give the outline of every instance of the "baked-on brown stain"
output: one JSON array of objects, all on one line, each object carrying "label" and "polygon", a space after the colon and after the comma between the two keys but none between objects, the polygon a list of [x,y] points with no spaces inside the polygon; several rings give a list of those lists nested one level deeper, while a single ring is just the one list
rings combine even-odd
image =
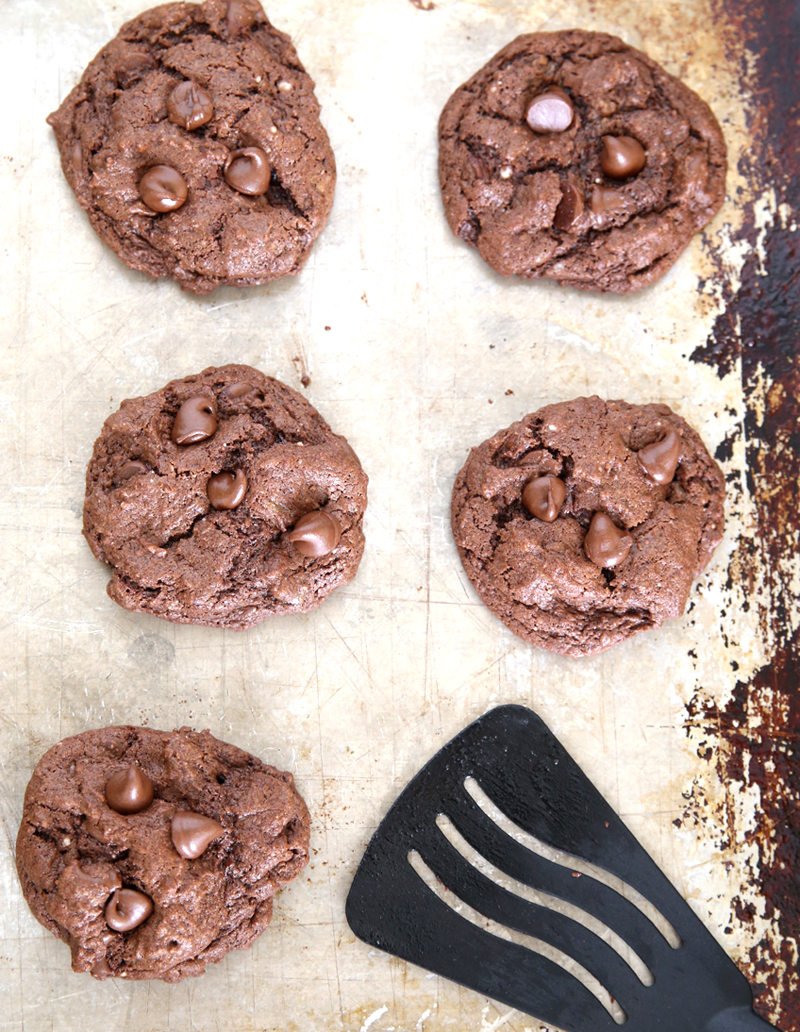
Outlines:
[{"label": "baked-on brown stain", "polygon": [[[800,629],[793,629],[791,615],[798,605],[790,574],[800,541],[800,270],[800,235],[791,230],[793,219],[777,217],[763,232],[761,254],[754,248],[759,233],[751,204],[738,238],[749,245],[738,292],[729,298],[705,345],[696,349],[691,358],[717,366],[721,375],[731,371],[740,358],[744,390],[748,488],[758,522],[752,538],[743,538],[731,565],[731,579],[760,566],[768,582],[767,602],[760,614],[765,638],[776,646],[770,662],[746,682],[738,681],[731,701],[723,710],[695,699],[689,711],[690,723],[705,724],[721,746],[715,756],[721,781],[759,786],[761,811],[754,839],[760,852],[756,890],[765,902],[764,917],[777,925],[777,933],[753,949],[744,966],[755,993],[757,1010],[785,1032],[800,1032],[800,988],[796,976],[795,944],[800,938],[800,894],[796,877],[800,866]],[[743,175],[775,195],[776,208],[796,212],[800,206],[800,123],[797,116],[797,55],[800,50],[800,9],[794,4],[753,3],[749,0],[711,0],[715,19],[732,48],[732,59],[753,71],[742,92],[752,97],[749,119],[753,140],[741,161]],[[738,907],[738,920],[753,920],[746,906]],[[768,404],[762,404],[764,382],[768,387]],[[743,585],[751,606],[759,603]],[[737,44],[750,53],[745,58],[737,50]]]}]

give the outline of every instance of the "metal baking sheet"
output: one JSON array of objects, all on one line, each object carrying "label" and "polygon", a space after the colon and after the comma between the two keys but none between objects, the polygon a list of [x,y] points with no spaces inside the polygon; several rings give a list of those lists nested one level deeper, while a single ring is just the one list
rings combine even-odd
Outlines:
[{"label": "metal baking sheet", "polygon": [[[795,229],[797,182],[792,177],[797,6],[785,3],[769,22],[741,0],[563,0],[558,6],[538,0],[272,0],[267,14],[292,36],[316,86],[340,171],[333,215],[301,277],[256,290],[221,289],[201,300],[129,270],[99,243],[61,176],[54,139],[44,122],[103,43],[144,6],[140,0],[3,0],[0,76],[5,103],[0,165],[3,198],[0,305],[2,448],[0,637],[2,806],[0,949],[0,1030],[48,1032],[106,1028],[129,1032],[345,1030],[351,1032],[542,1031],[537,1021],[363,946],[344,923],[344,900],[359,857],[386,808],[423,762],[468,722],[499,702],[528,704],[547,722],[756,986],[759,1010],[787,1032],[800,1031],[797,977],[797,895],[788,868],[797,851],[797,582],[797,410]],[[704,96],[722,123],[731,154],[727,204],[662,282],[642,293],[618,298],[500,279],[448,231],[441,209],[436,174],[436,119],[450,92],[519,32],[574,27],[611,31],[644,50]],[[98,982],[70,971],[69,950],[34,921],[20,895],[12,857],[24,789],[38,757],[57,740],[90,727],[125,722],[203,728],[293,772],[314,818],[310,868],[277,899],[273,924],[255,945],[181,984]],[[151,392],[169,379],[228,361],[248,362],[300,389],[355,449],[371,479],[366,554],[356,579],[308,616],[272,620],[245,634],[172,625],[118,609],[105,595],[106,569],[94,560],[80,534],[84,469],[102,422],[123,398]],[[482,606],[462,571],[448,526],[451,484],[470,446],[542,404],[592,392],[635,402],[664,401],[697,427],[729,477],[726,538],[694,588],[686,616],[598,656],[576,662],[534,649],[517,639]]]}]

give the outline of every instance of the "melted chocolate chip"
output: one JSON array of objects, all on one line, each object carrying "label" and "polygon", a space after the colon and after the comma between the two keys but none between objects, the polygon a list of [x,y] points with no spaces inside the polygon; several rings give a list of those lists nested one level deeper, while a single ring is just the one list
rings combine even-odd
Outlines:
[{"label": "melted chocolate chip", "polygon": [[305,514],[298,520],[293,530],[285,535],[286,540],[291,542],[300,553],[307,557],[321,557],[333,551],[339,543],[341,536],[341,528],[338,521],[323,511],[319,510]]},{"label": "melted chocolate chip", "polygon": [[229,186],[243,194],[251,196],[263,195],[270,186],[271,168],[266,153],[259,147],[248,147],[231,152],[225,164],[224,175]]},{"label": "melted chocolate chip", "polygon": [[655,484],[661,486],[671,483],[673,479],[680,459],[681,447],[681,439],[675,430],[669,429],[664,437],[660,440],[644,447],[638,451],[637,455],[639,463],[650,481]]},{"label": "melted chocolate chip", "polygon": [[174,442],[179,445],[188,445],[210,438],[216,432],[218,411],[215,400],[204,395],[188,398],[180,407],[174,420],[171,437]]},{"label": "melted chocolate chip", "polygon": [[615,190],[601,187],[595,187],[592,192],[591,203],[592,212],[597,215],[601,215],[608,211],[613,211],[619,209],[623,204],[623,200],[619,193]]},{"label": "melted chocolate chip", "polygon": [[90,970],[90,972],[93,976],[102,980],[113,975],[113,971],[105,958],[102,958],[94,964]]},{"label": "melted chocolate chip", "polygon": [[143,463],[137,460],[130,460],[121,467],[114,478],[114,484],[118,485],[126,481],[139,474],[148,472],[148,467]]},{"label": "melted chocolate chip", "polygon": [[229,472],[223,472],[212,475],[209,479],[207,485],[207,493],[211,506],[217,510],[231,510],[237,508],[244,499],[248,484],[246,476],[242,470],[237,470],[233,473]]},{"label": "melted chocolate chip", "polygon": [[644,167],[646,162],[646,152],[640,143],[632,137],[604,136],[603,141],[603,147],[600,160],[603,171],[609,178],[622,179],[638,174]]},{"label": "melted chocolate chip", "polygon": [[114,70],[117,83],[120,88],[126,89],[141,79],[147,72],[156,67],[156,62],[153,56],[145,51],[128,51],[118,57],[115,63]]},{"label": "melted chocolate chip", "polygon": [[186,201],[188,194],[187,184],[180,173],[169,165],[157,165],[150,168],[139,181],[139,192],[142,200],[151,210],[161,213],[174,211],[180,208]]},{"label": "melted chocolate chip", "polygon": [[214,110],[212,98],[209,92],[191,80],[186,80],[176,85],[167,96],[166,105],[169,120],[189,131],[196,129],[208,123],[213,116]]},{"label": "melted chocolate chip", "polygon": [[553,224],[556,229],[563,231],[568,231],[583,212],[584,208],[583,194],[573,183],[566,181],[561,184],[562,197],[555,211]]},{"label": "melted chocolate chip", "polygon": [[187,811],[177,811],[173,817],[171,823],[171,835],[173,843],[178,853],[186,859],[195,859],[201,856],[210,844],[224,833],[224,828],[220,823],[206,816]]},{"label": "melted chocolate chip", "polygon": [[597,511],[593,517],[584,540],[584,550],[589,559],[597,566],[603,568],[614,568],[622,564],[627,558],[633,544],[633,539],[627,532],[618,528],[606,514]]},{"label": "melted chocolate chip", "polygon": [[223,394],[227,399],[236,400],[247,395],[256,389],[254,385],[246,381],[236,381],[224,389]]},{"label": "melted chocolate chip", "polygon": [[570,127],[574,114],[574,107],[568,95],[556,86],[536,96],[529,106],[526,115],[526,120],[531,129],[538,133],[551,133],[562,132]]},{"label": "melted chocolate chip", "polygon": [[109,806],[117,812],[126,815],[137,813],[147,808],[154,798],[154,790],[151,779],[135,764],[116,772],[110,777],[105,787],[105,797]]},{"label": "melted chocolate chip", "polygon": [[154,908],[152,900],[143,893],[136,890],[122,888],[114,891],[105,909],[105,918],[108,925],[116,931],[125,932],[132,930],[146,921],[153,912]]},{"label": "melted chocolate chip", "polygon": [[121,887],[121,877],[116,871],[112,871],[106,866],[94,865],[90,864],[86,868],[76,864],[74,870],[74,876],[77,884],[91,887],[107,885],[107,892],[111,892],[115,888]]},{"label": "melted chocolate chip", "polygon": [[560,479],[552,475],[548,475],[531,480],[525,487],[522,494],[522,502],[525,507],[532,515],[545,522],[553,522],[557,517],[566,497],[566,487]]},{"label": "melted chocolate chip", "polygon": [[252,27],[256,20],[256,14],[249,5],[242,0],[229,0],[227,7],[226,21],[228,30],[232,35],[238,34]]}]

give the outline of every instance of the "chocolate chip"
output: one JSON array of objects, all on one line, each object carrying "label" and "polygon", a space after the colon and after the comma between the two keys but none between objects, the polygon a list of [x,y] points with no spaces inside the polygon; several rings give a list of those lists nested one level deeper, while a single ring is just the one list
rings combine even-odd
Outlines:
[{"label": "chocolate chip", "polygon": [[148,472],[148,467],[143,463],[137,460],[130,460],[123,465],[118,471],[114,478],[114,484],[118,485],[126,481],[139,474]]},{"label": "chocolate chip", "polygon": [[208,845],[224,833],[224,828],[220,823],[206,816],[187,811],[177,811],[173,817],[171,823],[171,835],[173,843],[178,853],[186,859],[196,859],[204,853]]},{"label": "chocolate chip", "polygon": [[531,129],[538,133],[552,133],[561,132],[569,128],[572,122],[574,114],[574,107],[568,95],[557,87],[553,87],[535,97],[529,106],[526,115],[526,120]]},{"label": "chocolate chip", "polygon": [[242,470],[237,470],[233,473],[229,472],[223,472],[212,475],[209,479],[207,485],[207,493],[211,506],[217,510],[231,510],[237,508],[244,499],[248,484],[246,476]]},{"label": "chocolate chip", "polygon": [[117,812],[126,815],[137,813],[148,807],[154,798],[154,789],[151,780],[137,765],[133,764],[116,772],[108,780],[105,787],[105,797],[109,806]]},{"label": "chocolate chip", "polygon": [[593,517],[584,540],[584,550],[589,559],[597,566],[603,568],[614,568],[622,564],[627,558],[633,544],[633,539],[627,532],[618,528],[606,514],[597,511]]},{"label": "chocolate chip", "polygon": [[215,433],[218,425],[217,420],[218,412],[215,400],[204,395],[188,398],[180,407],[174,420],[171,437],[174,442],[179,445],[186,445],[196,443],[209,438]]},{"label": "chocolate chip", "polygon": [[667,485],[672,482],[680,459],[681,447],[681,439],[675,430],[669,429],[664,437],[660,440],[644,447],[638,451],[637,455],[639,463],[650,481],[659,486]]},{"label": "chocolate chip", "polygon": [[196,129],[208,123],[213,116],[214,110],[212,98],[209,92],[191,80],[186,80],[176,85],[167,96],[166,105],[169,120],[189,131]]},{"label": "chocolate chip", "polygon": [[583,212],[584,208],[583,194],[573,183],[566,181],[561,184],[562,197],[555,211],[553,224],[556,229],[563,231],[569,230]]},{"label": "chocolate chip", "polygon": [[632,137],[623,136],[619,137],[611,136],[602,137],[603,147],[600,160],[603,171],[608,177],[616,179],[623,179],[639,173],[644,168],[646,161],[646,152],[640,143]]},{"label": "chocolate chip", "polygon": [[305,514],[298,520],[293,530],[285,535],[286,540],[290,541],[301,554],[307,557],[321,557],[333,551],[339,543],[341,536],[341,528],[337,520],[323,511],[319,510]]},{"label": "chocolate chip", "polygon": [[113,975],[113,971],[105,958],[102,958],[94,964],[90,970],[90,973],[95,977],[101,979],[101,980]]},{"label": "chocolate chip", "polygon": [[256,389],[254,385],[246,381],[236,381],[224,389],[223,394],[227,399],[236,400],[247,395]]},{"label": "chocolate chip", "polygon": [[108,925],[116,931],[125,932],[132,930],[146,921],[153,912],[154,908],[152,900],[143,893],[136,890],[122,888],[114,891],[105,909],[105,918]]},{"label": "chocolate chip", "polygon": [[156,62],[153,56],[146,51],[128,50],[116,59],[114,69],[116,80],[119,88],[126,89],[141,79],[147,72],[156,67]]},{"label": "chocolate chip", "polygon": [[548,475],[531,480],[525,487],[522,494],[522,502],[525,507],[532,515],[545,522],[553,522],[557,517],[566,497],[566,487],[560,479],[552,475]]},{"label": "chocolate chip", "polygon": [[256,20],[256,14],[249,5],[241,0],[228,0],[226,19],[228,31],[233,35],[237,34],[252,27]]},{"label": "chocolate chip", "polygon": [[608,211],[613,211],[622,207],[623,203],[623,199],[619,193],[615,190],[601,187],[595,187],[592,192],[591,203],[592,212],[597,215],[601,215]]},{"label": "chocolate chip", "polygon": [[225,164],[224,173],[226,181],[232,188],[245,195],[254,196],[264,194],[269,187],[271,175],[271,168],[266,154],[260,147],[248,147],[231,152]]},{"label": "chocolate chip", "polygon": [[139,192],[142,200],[151,210],[161,213],[174,211],[180,208],[186,200],[188,195],[187,185],[181,174],[176,169],[166,165],[157,165],[150,168],[139,181]]},{"label": "chocolate chip", "polygon": [[106,865],[89,865],[85,867],[76,864],[74,870],[74,876],[78,885],[82,885],[88,887],[107,886],[107,893],[111,892],[114,888],[121,887],[121,877],[117,872],[112,870]]}]

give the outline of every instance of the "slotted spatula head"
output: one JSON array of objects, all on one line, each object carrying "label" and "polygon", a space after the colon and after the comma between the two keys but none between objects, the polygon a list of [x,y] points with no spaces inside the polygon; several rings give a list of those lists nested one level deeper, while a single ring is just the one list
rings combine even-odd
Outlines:
[{"label": "slotted spatula head", "polygon": [[[349,892],[345,911],[350,928],[361,940],[570,1032],[616,1032],[624,1020],[626,1032],[757,1032],[772,1027],[754,1014],[748,982],[561,745],[536,714],[521,706],[502,706],[485,714],[440,750],[403,791],[370,841]],[[602,869],[634,890],[625,895],[589,874],[568,869],[549,849]],[[651,974],[648,985],[612,941],[625,943]],[[608,1010],[585,982],[603,985],[615,1002]],[[531,951],[530,937],[558,951],[556,959]],[[563,900],[572,908],[567,914],[541,903],[541,898]],[[576,917],[576,912],[593,916],[595,931]],[[527,835],[544,847],[535,851],[524,843]],[[597,934],[597,922],[615,934]],[[580,981],[577,965],[592,977]],[[496,808],[494,819],[488,813],[486,800]]]}]

